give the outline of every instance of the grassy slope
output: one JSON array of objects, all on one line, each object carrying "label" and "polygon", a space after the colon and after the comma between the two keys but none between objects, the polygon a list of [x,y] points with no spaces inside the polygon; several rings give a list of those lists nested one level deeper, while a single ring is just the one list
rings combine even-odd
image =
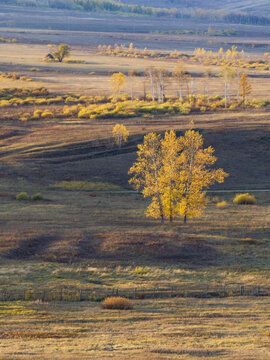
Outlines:
[{"label": "grassy slope", "polygon": [[[258,193],[258,206],[238,207],[232,204],[233,194],[220,194],[220,200],[226,199],[230,205],[226,210],[218,210],[213,202],[202,217],[191,221],[185,227],[180,219],[172,226],[161,227],[158,221],[144,218],[144,213],[147,203],[140,196],[96,193],[90,194],[86,191],[73,191],[51,188],[50,185],[63,180],[84,180],[108,182],[127,187],[127,172],[135,158],[135,146],[131,143],[119,154],[104,156],[107,150],[97,148],[90,140],[102,135],[101,144],[111,137],[112,121],[101,121],[74,125],[43,121],[22,126],[26,132],[21,131],[19,136],[2,139],[2,167],[1,190],[10,195],[2,196],[1,217],[2,234],[0,240],[3,267],[21,269],[14,272],[10,270],[2,274],[0,284],[22,285],[28,287],[34,285],[53,286],[57,283],[88,287],[103,287],[152,286],[168,284],[168,280],[176,285],[183,285],[203,283],[220,283],[269,284],[267,261],[269,254],[269,193]],[[266,135],[268,117],[259,115],[220,114],[216,115],[204,115],[196,119],[197,127],[202,130],[208,144],[212,144],[217,150],[220,165],[232,174],[224,186],[228,188],[269,186],[269,178],[265,170],[269,159],[268,148],[262,140]],[[152,130],[157,131],[174,128],[184,131],[190,117],[145,120],[143,126],[137,118],[125,122],[131,131],[133,139],[140,140],[143,133]],[[42,202],[19,202],[11,195],[25,190],[30,194],[41,192],[46,199]],[[132,270],[137,266],[147,266],[147,273],[144,277],[133,275]],[[50,264],[42,261],[74,262],[74,265]],[[74,155],[72,146],[84,153]],[[255,243],[244,242],[244,238],[253,238]],[[14,153],[6,154],[6,149],[13,149]],[[13,122],[10,126],[15,130],[17,125]],[[90,158],[99,152],[99,158]],[[177,272],[179,265],[183,272]],[[122,266],[113,271],[114,266]],[[162,243],[167,244],[164,251]],[[154,242],[155,248],[149,245]],[[130,148],[131,153],[125,153]]]}]

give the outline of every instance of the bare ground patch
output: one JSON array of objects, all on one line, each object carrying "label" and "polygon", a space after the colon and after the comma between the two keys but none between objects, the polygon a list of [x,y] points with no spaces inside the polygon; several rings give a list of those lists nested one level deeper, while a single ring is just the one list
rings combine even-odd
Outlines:
[{"label": "bare ground patch", "polygon": [[220,256],[215,249],[206,243],[206,241],[191,235],[184,235],[160,233],[152,233],[115,232],[111,233],[98,235],[102,239],[99,246],[98,252],[100,256],[112,258],[135,258],[139,256],[145,256],[146,258],[163,259],[182,261],[196,259],[196,261],[213,261]]}]

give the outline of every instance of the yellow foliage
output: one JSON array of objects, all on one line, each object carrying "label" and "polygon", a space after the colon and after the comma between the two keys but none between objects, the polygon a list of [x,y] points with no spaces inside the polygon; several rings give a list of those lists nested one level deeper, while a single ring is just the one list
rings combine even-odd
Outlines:
[{"label": "yellow foliage", "polygon": [[129,132],[123,124],[116,124],[113,129],[113,135],[116,145],[120,148],[121,148],[122,144],[127,142],[129,134]]},{"label": "yellow foliage", "polygon": [[183,216],[186,222],[187,217],[191,218],[201,215],[203,209],[206,205],[208,201],[206,197],[206,189],[216,182],[222,183],[227,175],[222,169],[212,170],[210,167],[216,162],[216,158],[213,156],[214,150],[211,146],[203,150],[203,139],[201,135],[193,130],[188,130],[183,137],[177,138],[174,131],[166,132],[163,140],[159,134],[151,133],[145,136],[143,145],[138,145],[139,152],[137,152],[138,158],[129,171],[133,176],[130,180],[136,190],[142,190],[144,197],[151,197],[152,201],[147,210],[146,215],[156,218],[161,218],[162,223],[164,218],[172,219],[177,216]]},{"label": "yellow foliage", "polygon": [[115,101],[117,101],[118,97],[119,96],[121,91],[123,87],[126,82],[126,78],[124,74],[120,72],[118,73],[114,73],[111,77],[109,81],[112,87],[115,98]]}]

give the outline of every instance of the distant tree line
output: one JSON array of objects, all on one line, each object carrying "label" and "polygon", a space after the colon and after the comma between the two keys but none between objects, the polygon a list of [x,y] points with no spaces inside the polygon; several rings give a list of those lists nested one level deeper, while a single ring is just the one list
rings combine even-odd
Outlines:
[{"label": "distant tree line", "polygon": [[219,11],[190,8],[184,8],[180,9],[172,8],[171,9],[165,8],[147,7],[139,5],[125,4],[111,0],[0,0],[0,3],[25,6],[42,7],[47,7],[59,9],[80,10],[85,11],[129,13],[131,14],[140,15],[160,17],[170,17],[188,19],[202,19],[212,21],[233,23],[238,24],[261,25],[270,25],[270,18],[262,16],[258,16],[247,13],[228,13]]}]

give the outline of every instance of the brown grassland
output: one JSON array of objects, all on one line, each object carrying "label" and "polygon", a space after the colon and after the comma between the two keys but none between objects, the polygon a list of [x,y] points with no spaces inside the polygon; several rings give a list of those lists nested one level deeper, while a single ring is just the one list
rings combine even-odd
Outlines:
[{"label": "brown grassland", "polygon": [[[270,251],[270,184],[269,179],[270,157],[270,121],[269,106],[245,109],[241,108],[191,113],[187,115],[154,115],[143,117],[92,119],[63,115],[65,100],[59,103],[14,105],[0,107],[0,155],[1,165],[0,188],[0,360],[57,359],[175,359],[211,359],[268,360],[270,356],[270,296],[236,296],[220,297],[220,292],[211,298],[198,298],[190,297],[157,299],[144,298],[132,300],[133,310],[122,311],[102,309],[100,302],[105,295],[117,289],[122,295],[128,296],[136,289],[140,295],[146,290],[170,287],[181,288],[185,294],[196,288],[249,287],[270,289],[269,263]],[[186,225],[181,218],[170,224],[161,225],[157,220],[146,218],[144,213],[148,203],[140,194],[133,192],[128,183],[128,171],[136,157],[137,144],[142,142],[144,135],[152,131],[162,133],[173,128],[180,136],[189,128],[191,120],[203,136],[207,146],[212,145],[218,159],[217,164],[231,175],[224,183],[213,188],[209,195],[209,204],[201,217],[188,220]],[[33,89],[44,87],[50,92],[45,98],[70,95],[105,96],[112,95],[108,79],[113,72],[143,71],[149,66],[165,67],[172,71],[175,65],[175,60],[121,58],[97,54],[97,43],[76,42],[72,45],[71,58],[85,63],[49,63],[41,61],[49,51],[48,44],[52,34],[57,35],[53,30],[43,30],[42,34],[21,29],[4,29],[3,36],[21,34],[17,43],[0,43],[0,72],[18,74],[32,80],[17,80],[0,77],[0,89],[22,88]],[[33,301],[32,295],[41,290],[56,292],[61,288],[87,290],[92,294],[92,301],[77,301],[73,297],[66,301]],[[269,71],[247,70],[253,91],[250,97],[266,101],[270,90]],[[205,65],[187,62],[186,67],[195,80],[196,93],[205,95]],[[130,133],[129,141],[120,149],[113,143],[112,130],[116,123],[124,124]],[[224,86],[218,75],[220,68],[212,65],[213,76],[209,83],[210,96],[223,96]],[[233,203],[234,196],[241,192],[255,195],[257,202],[253,205],[238,205]],[[37,110],[52,112],[52,116],[34,119],[26,116]],[[123,34],[119,38],[147,41],[146,34]],[[21,292],[26,300],[11,301],[2,294]],[[142,76],[135,82],[135,96],[142,96],[143,90]],[[168,95],[177,95],[176,85],[172,79],[165,90]],[[237,99],[237,84],[235,79],[231,87],[232,98]],[[28,200],[19,200],[15,197],[22,192],[27,192]],[[167,51],[165,36],[156,41]],[[60,36],[71,37],[71,32],[59,31]],[[41,200],[30,200],[34,194],[42,194]],[[123,93],[130,93],[130,83],[123,88]],[[112,43],[115,35],[108,32],[107,37]]]}]

